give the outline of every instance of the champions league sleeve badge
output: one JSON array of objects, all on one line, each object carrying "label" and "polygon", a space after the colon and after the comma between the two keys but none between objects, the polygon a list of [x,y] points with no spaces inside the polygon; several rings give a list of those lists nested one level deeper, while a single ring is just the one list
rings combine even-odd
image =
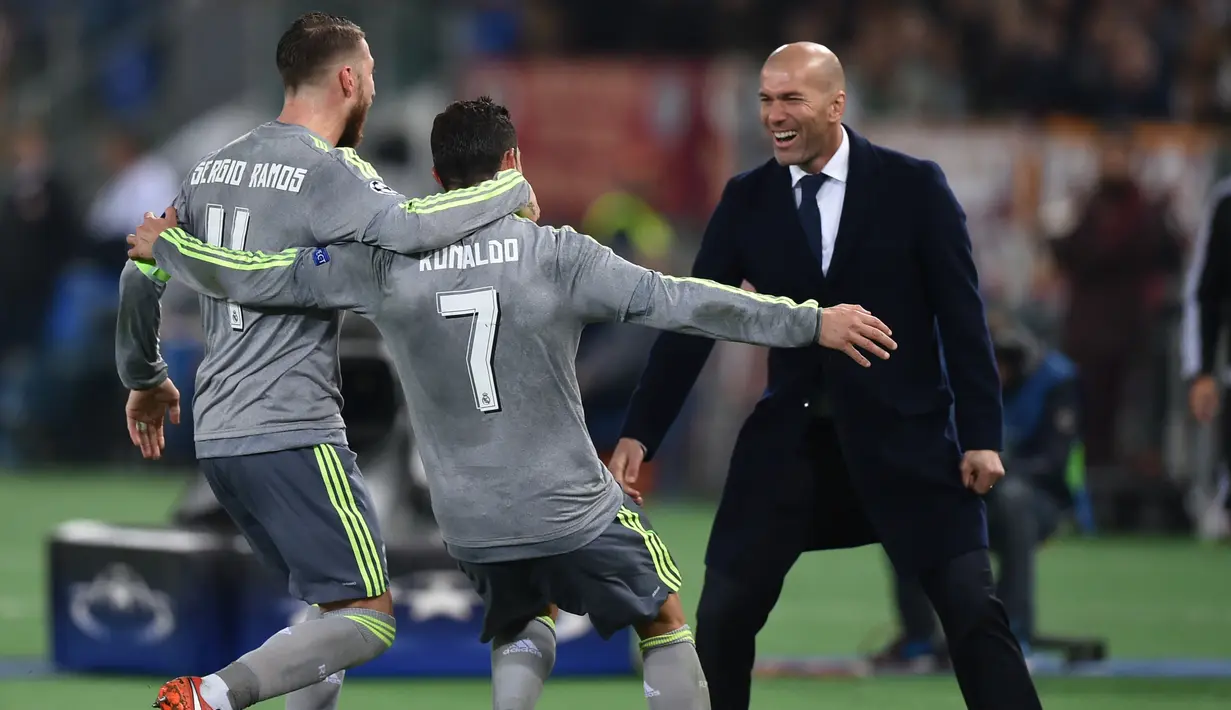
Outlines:
[{"label": "champions league sleeve badge", "polygon": [[401,195],[397,191],[391,188],[382,181],[378,179],[374,179],[369,182],[369,186],[372,191],[378,194],[397,197]]}]

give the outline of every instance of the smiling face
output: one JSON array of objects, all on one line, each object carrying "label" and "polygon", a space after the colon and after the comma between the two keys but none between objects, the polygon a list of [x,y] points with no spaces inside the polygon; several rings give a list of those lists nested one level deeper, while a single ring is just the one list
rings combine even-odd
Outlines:
[{"label": "smiling face", "polygon": [[762,123],[770,135],[776,160],[783,165],[799,165],[809,172],[817,173],[841,142],[841,121],[845,105],[844,81],[836,58],[829,50],[814,44],[789,45],[776,51],[765,64],[761,72],[760,99]]}]

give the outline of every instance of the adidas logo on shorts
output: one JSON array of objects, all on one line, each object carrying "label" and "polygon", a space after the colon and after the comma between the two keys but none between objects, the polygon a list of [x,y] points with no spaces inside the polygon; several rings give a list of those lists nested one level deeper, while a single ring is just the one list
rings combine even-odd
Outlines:
[{"label": "adidas logo on shorts", "polygon": [[659,696],[661,695],[661,692],[655,689],[648,685],[648,682],[643,681],[645,697],[649,698]]},{"label": "adidas logo on shorts", "polygon": [[503,655],[509,655],[515,653],[530,653],[541,658],[542,654],[535,644],[530,639],[519,639],[503,651]]}]

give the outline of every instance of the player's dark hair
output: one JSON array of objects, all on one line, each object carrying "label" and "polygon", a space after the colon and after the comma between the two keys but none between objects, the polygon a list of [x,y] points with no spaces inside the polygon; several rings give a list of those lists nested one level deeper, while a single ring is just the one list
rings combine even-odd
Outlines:
[{"label": "player's dark hair", "polygon": [[447,189],[467,187],[492,178],[498,172],[503,156],[511,149],[517,147],[517,135],[508,110],[485,95],[477,99],[450,103],[434,120],[430,138],[430,144],[435,170],[443,186]]},{"label": "player's dark hair", "polygon": [[340,56],[357,50],[365,35],[360,27],[346,18],[320,12],[310,12],[301,16],[287,29],[278,42],[276,54],[276,63],[286,91],[293,92],[303,85],[314,81],[328,65]]}]

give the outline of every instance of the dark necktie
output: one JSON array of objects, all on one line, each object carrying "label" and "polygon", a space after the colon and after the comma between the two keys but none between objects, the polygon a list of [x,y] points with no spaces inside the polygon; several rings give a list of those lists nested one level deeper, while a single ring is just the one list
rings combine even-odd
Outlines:
[{"label": "dark necktie", "polygon": [[817,198],[820,189],[828,176],[823,173],[812,175],[807,175],[800,179],[799,184],[801,191],[801,201],[798,208],[800,222],[811,249],[818,263],[823,267],[823,242],[821,216]]}]

